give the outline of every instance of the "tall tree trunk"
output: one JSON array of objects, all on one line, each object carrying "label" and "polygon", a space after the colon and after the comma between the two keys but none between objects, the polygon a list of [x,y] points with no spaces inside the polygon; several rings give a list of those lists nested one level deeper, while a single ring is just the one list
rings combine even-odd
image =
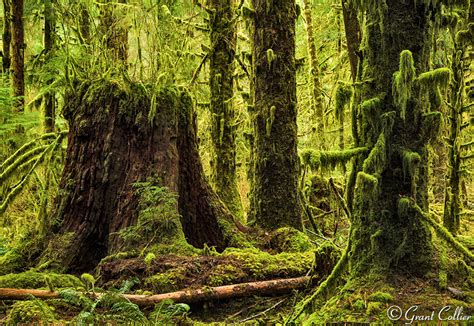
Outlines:
[{"label": "tall tree trunk", "polygon": [[351,76],[354,83],[357,79],[358,57],[358,53],[360,45],[361,37],[359,22],[357,16],[357,12],[354,7],[353,3],[348,2],[348,0],[343,0],[341,1],[346,40],[347,44],[347,48],[349,59],[351,71]]},{"label": "tall tree trunk", "polygon": [[24,80],[24,52],[25,48],[24,39],[23,10],[23,0],[14,0],[11,5],[12,13],[12,67],[13,69],[12,74],[13,96],[15,97],[14,106],[15,110],[22,111],[24,108],[25,85]]},{"label": "tall tree trunk", "polygon": [[298,181],[299,161],[297,153],[296,93],[295,44],[295,30],[296,8],[294,0],[283,1],[269,0],[253,0],[254,18],[253,56],[255,73],[254,77],[255,85],[254,90],[255,106],[255,175],[254,188],[252,192],[254,199],[256,223],[266,229],[273,229],[285,226],[291,226],[302,229],[301,213],[302,209],[298,192]]},{"label": "tall tree trunk", "polygon": [[3,72],[8,73],[10,69],[11,61],[10,51],[12,35],[11,26],[11,4],[10,0],[3,0],[4,19],[3,38],[3,60],[2,58]]},{"label": "tall tree trunk", "polygon": [[121,25],[121,20],[123,17],[122,10],[125,10],[119,6],[127,2],[124,0],[101,0],[101,10],[100,23],[101,35],[107,48],[110,52],[112,57],[115,61],[121,61],[126,63],[128,56],[128,29]]},{"label": "tall tree trunk", "polygon": [[[428,10],[423,3],[412,1],[387,0],[385,9],[369,5],[363,8],[366,12],[366,23],[363,54],[364,62],[361,81],[362,85],[361,93],[363,101],[360,107],[362,118],[359,135],[362,145],[371,148],[370,155],[358,166],[353,207],[352,231],[350,236],[349,261],[352,278],[365,277],[369,274],[382,276],[398,268],[414,271],[422,275],[432,267],[432,253],[431,234],[422,216],[422,210],[427,211],[428,152],[427,145],[440,127],[441,117],[438,107],[427,99],[429,90],[439,86],[428,79],[431,74],[421,74],[428,71],[431,45],[429,15]],[[442,79],[446,78],[445,72],[435,72]]]},{"label": "tall tree trunk", "polygon": [[211,106],[212,118],[211,138],[213,143],[214,155],[211,161],[212,171],[212,181],[219,196],[231,211],[238,217],[242,217],[242,205],[237,185],[236,170],[236,146],[235,142],[236,132],[235,115],[233,105],[234,62],[236,43],[236,28],[233,16],[233,9],[232,0],[210,0],[210,6],[213,11],[210,18],[211,34],[210,75]]},{"label": "tall tree trunk", "polygon": [[465,91],[465,71],[469,72],[470,60],[469,55],[466,50],[472,42],[472,33],[470,33],[468,24],[464,23],[464,19],[468,21],[468,17],[464,17],[458,21],[458,26],[452,26],[450,30],[452,39],[454,44],[454,49],[451,61],[451,67],[453,78],[451,79],[448,118],[449,134],[447,138],[448,152],[447,172],[445,194],[443,224],[451,233],[455,234],[459,231],[460,225],[460,215],[463,205],[461,198],[461,182],[462,178],[461,174],[463,157],[463,148],[467,148],[472,147],[472,139],[470,144],[462,144],[463,139],[462,134],[463,114],[466,110],[464,103]]},{"label": "tall tree trunk", "polygon": [[60,186],[61,199],[56,208],[57,219],[62,220],[61,234],[73,232],[74,236],[68,245],[63,246],[62,264],[69,270],[90,270],[105,256],[118,250],[121,243],[115,233],[124,228],[135,224],[139,213],[139,198],[134,189],[134,184],[147,181],[151,177],[160,180],[160,184],[179,196],[177,203],[185,236],[192,245],[201,247],[205,244],[223,250],[230,240],[223,229],[232,230],[232,225],[223,228],[224,223],[232,223],[232,215],[220,202],[217,196],[206,182],[198,152],[195,119],[189,95],[174,88],[165,89],[156,94],[156,110],[152,109],[150,96],[138,85],[129,85],[127,91],[116,84],[100,81],[94,84],[84,84],[67,96],[64,114],[70,125],[66,162]]},{"label": "tall tree trunk", "polygon": [[311,95],[311,103],[316,125],[316,132],[323,147],[324,147],[325,138],[324,131],[324,115],[323,104],[322,87],[320,79],[320,72],[318,59],[314,36],[314,30],[312,16],[312,11],[311,0],[303,0],[304,4],[304,16],[306,21],[307,43],[309,58],[309,62],[311,81],[312,88]]},{"label": "tall tree trunk", "polygon": [[[48,59],[52,57],[53,54],[55,30],[55,19],[53,7],[52,0],[45,0],[44,7],[44,43],[45,55]],[[44,99],[45,119],[45,132],[53,132],[55,123],[55,92],[51,91],[45,95]]]}]

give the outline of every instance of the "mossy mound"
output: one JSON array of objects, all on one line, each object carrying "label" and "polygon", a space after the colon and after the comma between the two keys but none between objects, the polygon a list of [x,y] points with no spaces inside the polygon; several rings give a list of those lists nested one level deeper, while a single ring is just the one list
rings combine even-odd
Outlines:
[{"label": "mossy mound", "polygon": [[15,274],[9,274],[0,276],[0,288],[33,288],[31,289],[40,288],[50,287],[52,286],[57,288],[76,287],[81,286],[82,282],[76,277],[68,274],[46,273],[31,271],[26,271],[26,272]]},{"label": "mossy mound", "polygon": [[288,252],[305,252],[312,249],[315,249],[315,247],[311,242],[308,236],[304,233],[300,231],[290,227],[283,227],[271,232],[267,238],[265,248],[277,253]]},{"label": "mossy mound", "polygon": [[11,325],[15,325],[25,323],[35,323],[48,324],[53,322],[57,319],[54,310],[55,309],[44,302],[39,300],[30,300],[28,301],[18,301],[15,303],[13,305],[7,316],[6,324]]},{"label": "mossy mound", "polygon": [[20,254],[13,250],[9,250],[5,252],[3,253],[5,254],[0,255],[0,275],[4,275],[6,274],[13,273],[20,270],[23,267],[24,261],[23,257]]}]

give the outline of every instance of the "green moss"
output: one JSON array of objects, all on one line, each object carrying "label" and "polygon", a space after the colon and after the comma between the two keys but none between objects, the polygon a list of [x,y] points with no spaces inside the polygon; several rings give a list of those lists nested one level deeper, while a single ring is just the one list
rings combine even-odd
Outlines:
[{"label": "green moss", "polygon": [[417,81],[421,84],[428,87],[439,87],[445,89],[448,85],[451,74],[451,70],[448,68],[440,68],[423,73],[418,76]]},{"label": "green moss", "polygon": [[376,315],[380,312],[381,312],[384,306],[383,303],[379,302],[369,302],[366,310],[366,314],[370,316]]},{"label": "green moss", "polygon": [[105,257],[100,261],[99,265],[102,264],[109,262],[125,259],[130,258],[134,258],[139,256],[139,253],[136,251],[130,251],[128,252],[119,252]]},{"label": "green moss", "polygon": [[243,279],[246,275],[241,269],[233,265],[219,265],[215,268],[214,268],[209,276],[207,283],[210,286],[218,286],[236,283]]},{"label": "green moss", "polygon": [[352,307],[355,311],[359,311],[360,312],[365,310],[366,308],[365,303],[363,299],[358,299],[352,303]]},{"label": "green moss", "polygon": [[407,50],[401,51],[400,57],[399,70],[394,73],[392,87],[392,93],[395,103],[399,110],[400,118],[405,119],[407,104],[412,97],[413,85],[416,75],[412,53]]},{"label": "green moss", "polygon": [[269,277],[300,276],[306,274],[312,266],[314,255],[311,251],[300,253],[282,253],[274,255],[262,251],[255,248],[235,249],[237,248],[228,248],[222,254],[233,259],[236,264],[245,272],[251,275],[257,279],[265,279]]},{"label": "green moss", "polygon": [[368,301],[374,302],[387,303],[393,302],[394,299],[392,295],[389,293],[379,291],[374,293],[369,296]]},{"label": "green moss", "polygon": [[381,174],[384,170],[387,163],[387,152],[385,134],[381,133],[378,138],[377,142],[370,152],[368,157],[364,160],[363,167],[363,172],[370,174]]},{"label": "green moss", "polygon": [[336,118],[341,122],[344,118],[344,110],[347,105],[349,105],[352,97],[353,91],[352,87],[350,84],[339,82],[337,88],[336,87],[335,106]]},{"label": "green moss", "polygon": [[275,250],[278,252],[304,252],[309,250],[313,248],[313,246],[306,234],[300,231],[290,227],[284,227],[271,232],[268,242],[271,249]]},{"label": "green moss", "polygon": [[311,149],[306,149],[301,152],[300,155],[303,164],[309,166],[312,170],[316,170],[320,168],[327,170],[331,170],[338,166],[343,166],[347,163],[354,157],[360,154],[367,152],[368,149],[365,147],[359,147],[340,151],[319,151]]},{"label": "green moss", "polygon": [[182,285],[180,282],[184,280],[184,276],[186,272],[186,268],[180,267],[171,269],[164,273],[159,273],[145,279],[144,283],[147,287],[151,288],[154,293],[163,293],[175,291],[179,289]]},{"label": "green moss", "polygon": [[30,300],[28,301],[18,301],[14,303],[11,309],[8,313],[6,321],[8,325],[16,325],[20,323],[32,323],[34,322],[44,324],[50,323],[54,322],[57,318],[53,307],[48,306],[45,302],[38,300]]},{"label": "green moss", "polygon": [[33,288],[31,289],[48,287],[46,279],[47,277],[53,285],[57,288],[72,287],[77,287],[82,285],[82,282],[76,277],[72,275],[67,274],[47,273],[43,273],[32,271],[22,272],[24,273],[14,274],[9,274],[0,276],[0,288]]}]

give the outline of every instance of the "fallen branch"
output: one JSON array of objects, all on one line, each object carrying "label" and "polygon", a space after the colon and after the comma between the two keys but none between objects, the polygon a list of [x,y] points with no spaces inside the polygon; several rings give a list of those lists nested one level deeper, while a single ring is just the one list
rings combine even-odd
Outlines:
[{"label": "fallen branch", "polygon": [[[192,290],[188,290],[152,295],[144,295],[124,294],[123,296],[131,302],[143,307],[147,306],[151,306],[168,299],[181,303],[193,303],[207,301],[229,299],[239,297],[244,297],[256,295],[271,295],[291,292],[291,290],[305,288],[308,284],[310,278],[306,276],[297,278],[272,280],[266,281],[254,282],[215,287],[208,287]],[[27,300],[32,296],[41,299],[47,299],[60,298],[60,293],[55,291],[28,289],[0,288],[0,299],[7,300]],[[90,293],[89,295],[96,299],[101,297],[104,293]]]}]

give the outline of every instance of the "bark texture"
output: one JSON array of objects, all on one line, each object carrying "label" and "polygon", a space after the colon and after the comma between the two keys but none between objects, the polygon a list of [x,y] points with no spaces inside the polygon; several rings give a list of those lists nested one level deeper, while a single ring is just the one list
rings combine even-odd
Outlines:
[{"label": "bark texture", "polygon": [[15,97],[14,106],[16,110],[21,111],[24,109],[25,83],[24,78],[24,49],[25,51],[24,36],[23,11],[24,0],[16,0],[11,3],[12,13],[12,78],[13,96]]},{"label": "bark texture", "polygon": [[295,30],[296,8],[294,0],[282,1],[253,0],[254,16],[253,58],[254,65],[255,133],[254,146],[255,178],[252,192],[255,218],[257,224],[267,229],[273,229],[285,226],[291,226],[298,229],[302,229],[301,215],[302,209],[298,192],[298,179],[299,161],[297,153],[296,94],[295,43]]},{"label": "bark texture", "polygon": [[[44,44],[45,54],[48,58],[52,56],[54,46],[55,38],[55,20],[53,7],[52,0],[45,0],[44,5]],[[55,108],[56,104],[55,97],[55,92],[51,91],[45,95],[44,99],[45,121],[45,132],[53,132],[55,123]]]},{"label": "bark texture", "polygon": [[133,187],[133,183],[146,181],[150,177],[159,179],[162,186],[179,195],[178,206],[187,241],[201,248],[205,243],[223,250],[226,244],[221,222],[226,219],[232,223],[232,216],[221,204],[206,182],[198,153],[195,120],[190,97],[186,93],[174,88],[164,88],[156,94],[157,108],[152,108],[150,93],[140,86],[133,84],[121,86],[114,82],[100,81],[81,85],[67,96],[64,114],[70,125],[67,156],[60,187],[61,200],[57,206],[57,218],[62,221],[61,234],[73,232],[74,236],[63,256],[63,264],[70,270],[88,270],[94,267],[103,257],[119,248],[121,239],[111,234],[136,223],[138,213],[138,197]]},{"label": "bark texture", "polygon": [[4,73],[8,73],[10,69],[11,61],[10,49],[12,36],[11,25],[11,4],[10,0],[3,0],[4,19],[3,34],[3,40],[2,38],[3,46],[3,53],[2,64]]},{"label": "bark texture", "polygon": [[236,131],[235,114],[233,104],[234,63],[236,43],[236,28],[233,13],[232,0],[211,0],[210,7],[214,10],[210,17],[211,37],[210,72],[210,80],[212,123],[211,136],[214,152],[211,162],[212,170],[212,181],[217,193],[233,214],[242,218],[242,205],[237,185],[236,166]]},{"label": "bark texture", "polygon": [[[303,277],[244,283],[238,284],[215,287],[208,287],[201,289],[192,289],[168,293],[149,295],[123,294],[123,296],[131,302],[143,307],[147,307],[152,306],[165,300],[170,300],[181,303],[194,303],[215,300],[221,300],[258,295],[272,295],[276,294],[287,293],[297,289],[305,288],[311,281],[308,275]],[[59,292],[45,290],[4,288],[0,290],[0,299],[7,300],[28,300],[33,294],[36,298],[43,299],[61,298]],[[99,299],[102,293],[95,293],[91,295]]]},{"label": "bark texture", "polygon": [[359,61],[358,55],[361,38],[361,34],[359,22],[357,16],[357,12],[353,4],[346,0],[341,0],[342,7],[343,19],[346,38],[348,55],[350,64],[351,72],[351,76],[354,83],[357,78],[358,61]]}]

